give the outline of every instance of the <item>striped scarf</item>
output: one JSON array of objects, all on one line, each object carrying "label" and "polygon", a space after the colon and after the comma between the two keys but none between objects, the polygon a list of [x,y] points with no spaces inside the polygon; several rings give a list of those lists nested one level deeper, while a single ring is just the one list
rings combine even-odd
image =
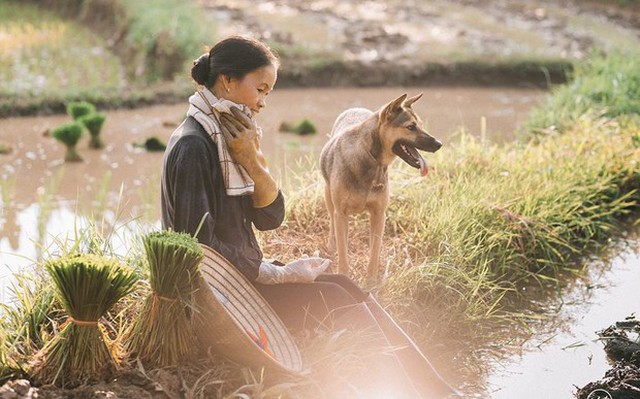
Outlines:
[{"label": "striped scarf", "polygon": [[247,106],[237,104],[229,100],[216,98],[211,91],[206,89],[197,90],[189,99],[189,108],[186,115],[194,117],[201,124],[217,146],[222,173],[227,195],[232,196],[252,195],[254,191],[254,182],[248,174],[244,167],[234,161],[230,156],[226,142],[221,130],[219,121],[213,111],[213,108],[220,113],[224,112],[231,113],[230,107],[235,106],[251,118],[251,113]]}]

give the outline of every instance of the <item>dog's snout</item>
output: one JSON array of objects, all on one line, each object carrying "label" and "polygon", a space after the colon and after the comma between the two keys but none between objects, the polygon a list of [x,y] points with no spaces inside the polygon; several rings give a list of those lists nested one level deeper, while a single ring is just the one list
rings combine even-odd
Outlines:
[{"label": "dog's snout", "polygon": [[442,146],[442,142],[434,138],[433,152],[435,152],[439,150]]},{"label": "dog's snout", "polygon": [[437,139],[431,136],[429,136],[429,142],[428,142],[426,150],[430,152],[435,152],[439,150],[442,146],[442,142],[441,142]]}]

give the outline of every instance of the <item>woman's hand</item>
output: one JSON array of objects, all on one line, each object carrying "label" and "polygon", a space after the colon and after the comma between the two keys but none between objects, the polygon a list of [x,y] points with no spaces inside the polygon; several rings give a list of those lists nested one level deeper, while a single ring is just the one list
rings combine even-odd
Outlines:
[{"label": "woman's hand", "polygon": [[263,284],[301,283],[311,283],[315,281],[316,277],[322,273],[327,269],[331,262],[330,260],[318,257],[311,257],[307,258],[302,258],[289,263],[284,266],[277,266],[267,262],[262,262],[256,281]]},{"label": "woman's hand", "polygon": [[252,200],[254,208],[262,208],[268,206],[277,198],[279,190],[275,181],[269,172],[265,158],[260,148],[258,129],[254,122],[237,107],[231,107],[230,111],[234,114],[222,113],[218,115],[220,121],[221,129],[226,141],[229,152],[234,161],[243,166],[255,184],[254,191],[252,195]]},{"label": "woman's hand", "polygon": [[222,132],[224,136],[230,153],[234,160],[248,170],[258,163],[265,167],[266,163],[260,148],[257,127],[251,119],[238,108],[233,106],[229,108],[232,114],[224,112],[218,114]]}]

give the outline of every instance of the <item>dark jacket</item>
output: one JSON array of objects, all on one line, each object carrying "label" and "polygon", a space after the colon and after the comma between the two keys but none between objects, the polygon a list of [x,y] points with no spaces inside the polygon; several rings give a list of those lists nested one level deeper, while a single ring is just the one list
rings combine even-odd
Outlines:
[{"label": "dark jacket", "polygon": [[284,199],[281,191],[273,203],[263,208],[253,208],[250,195],[229,197],[226,193],[216,145],[201,125],[193,117],[188,117],[171,135],[164,157],[161,181],[162,189],[161,205],[162,209],[162,227],[194,235],[204,216],[204,221],[197,235],[199,241],[218,251],[239,269],[244,275],[252,281],[256,279],[263,255],[252,228],[252,224],[259,230],[271,230],[280,226],[284,218]]}]

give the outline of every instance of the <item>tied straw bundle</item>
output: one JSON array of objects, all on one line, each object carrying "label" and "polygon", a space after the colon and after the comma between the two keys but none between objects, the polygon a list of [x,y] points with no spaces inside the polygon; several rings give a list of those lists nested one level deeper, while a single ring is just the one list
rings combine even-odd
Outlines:
[{"label": "tied straw bundle", "polygon": [[75,254],[46,262],[45,267],[53,281],[62,304],[69,316],[58,334],[44,346],[36,358],[32,374],[36,380],[44,384],[51,383],[66,387],[78,385],[106,377],[108,373],[119,367],[121,356],[119,345],[111,341],[99,321],[115,303],[133,291],[137,278],[133,271],[125,269],[117,260],[90,254]]},{"label": "tied straw bundle", "polygon": [[193,350],[195,343],[188,312],[191,306],[194,282],[198,274],[199,267],[204,255],[195,238],[185,233],[180,233],[169,230],[150,233],[143,237],[143,242],[150,273],[149,280],[152,292],[146,297],[143,307],[130,332],[129,344],[131,352],[135,354],[146,364],[153,367],[160,367],[176,365]]}]

